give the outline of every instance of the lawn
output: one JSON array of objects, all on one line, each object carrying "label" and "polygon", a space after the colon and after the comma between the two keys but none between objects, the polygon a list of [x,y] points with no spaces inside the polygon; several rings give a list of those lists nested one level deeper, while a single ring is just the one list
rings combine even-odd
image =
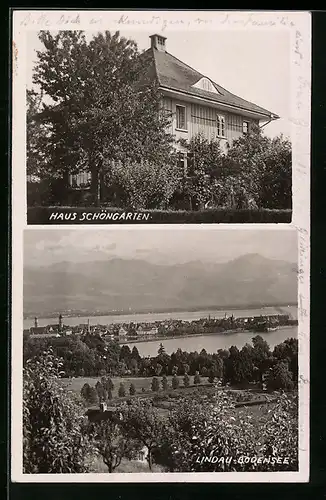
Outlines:
[{"label": "lawn", "polygon": [[[123,458],[120,465],[113,471],[116,473],[139,473],[164,472],[164,469],[160,466],[154,463],[150,472],[148,464],[145,460],[145,462],[134,460],[130,460]],[[108,469],[100,456],[94,456],[92,463],[90,472],[97,473],[108,473]]]},{"label": "lawn", "polygon": [[[112,392],[113,398],[118,397],[118,392],[121,381],[126,389],[126,396],[129,395],[129,389],[131,384],[134,384],[136,391],[136,395],[143,394],[142,387],[146,393],[153,393],[151,390],[152,377],[112,377],[112,381],[114,385],[114,388]],[[62,378],[61,381],[62,385],[72,391],[79,394],[84,384],[87,383],[91,386],[95,386],[100,377],[79,377],[77,378]],[[200,386],[207,386],[207,377],[201,377],[201,382]],[[169,390],[172,390],[172,375],[167,377],[169,388]],[[180,388],[183,388],[183,375],[179,377]],[[160,392],[163,393],[161,384],[162,376],[156,378],[160,381]],[[194,377],[190,377],[192,383]]]}]

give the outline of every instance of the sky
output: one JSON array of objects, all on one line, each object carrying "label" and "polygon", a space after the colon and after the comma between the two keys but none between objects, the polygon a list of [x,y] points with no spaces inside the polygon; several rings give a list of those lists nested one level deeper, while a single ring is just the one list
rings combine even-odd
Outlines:
[{"label": "sky", "polygon": [[[202,31],[164,31],[163,35],[167,37],[166,48],[168,52],[203,74],[231,92],[259,105],[282,117],[264,128],[265,134],[273,137],[281,133],[289,137],[291,129],[290,90],[290,39],[287,31],[249,30],[239,31],[234,30]],[[37,37],[37,31],[29,31],[27,38],[27,87],[32,88],[33,65],[37,59],[36,50],[42,50],[43,46]],[[121,29],[119,34],[136,41],[140,50],[147,49],[150,44],[149,36],[155,33],[151,31],[133,31]],[[97,32],[90,32],[88,37],[92,37]]]},{"label": "sky", "polygon": [[34,266],[41,267],[64,261],[73,262],[85,262],[115,258],[144,260],[156,264],[173,264],[199,260],[203,262],[226,262],[248,253],[257,253],[268,258],[288,261],[293,263],[297,262],[297,238],[295,230],[286,228],[282,230],[269,228],[251,229],[243,229],[187,228],[183,229],[155,228],[142,229],[138,227],[134,229],[124,229],[119,229],[68,229],[59,229],[43,230],[31,229],[24,232],[24,263],[26,267]]}]

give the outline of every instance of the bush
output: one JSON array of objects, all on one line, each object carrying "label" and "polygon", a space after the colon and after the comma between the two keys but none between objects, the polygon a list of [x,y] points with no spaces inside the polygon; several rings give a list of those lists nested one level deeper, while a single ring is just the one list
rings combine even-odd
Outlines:
[{"label": "bush", "polygon": [[136,393],[136,389],[134,384],[132,382],[129,389],[129,394],[131,395],[135,395]]},{"label": "bush", "polygon": [[119,397],[125,397],[126,393],[125,388],[123,383],[121,381],[118,392]]},{"label": "bush", "polygon": [[166,376],[163,376],[161,382],[163,391],[169,390],[168,389],[168,381]]},{"label": "bush", "polygon": [[172,387],[174,390],[179,388],[179,380],[177,376],[175,374],[172,379]]},{"label": "bush", "polygon": [[183,380],[184,384],[184,387],[187,387],[185,388],[189,387],[190,383],[190,378],[188,374],[186,373],[184,376]]},{"label": "bush", "polygon": [[159,390],[159,382],[157,378],[155,377],[153,377],[151,385],[151,390],[154,392],[158,392]]}]

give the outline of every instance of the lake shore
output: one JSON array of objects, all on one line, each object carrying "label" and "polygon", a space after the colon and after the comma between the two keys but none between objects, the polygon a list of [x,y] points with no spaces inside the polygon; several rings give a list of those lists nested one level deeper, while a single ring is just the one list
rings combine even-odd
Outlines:
[{"label": "lake shore", "polygon": [[[167,340],[175,340],[187,338],[193,338],[207,336],[222,336],[226,337],[235,334],[247,333],[246,334],[250,333],[254,335],[258,335],[262,332],[259,332],[252,330],[237,329],[234,329],[221,332],[207,332],[191,334],[192,333],[187,333],[182,335],[168,336],[156,336],[138,339],[139,338],[124,340],[119,340],[119,344],[124,345],[148,342],[155,342]],[[293,328],[293,325],[282,325],[282,330],[284,329]],[[278,328],[270,332],[263,332],[264,334],[272,333],[278,330]]]}]

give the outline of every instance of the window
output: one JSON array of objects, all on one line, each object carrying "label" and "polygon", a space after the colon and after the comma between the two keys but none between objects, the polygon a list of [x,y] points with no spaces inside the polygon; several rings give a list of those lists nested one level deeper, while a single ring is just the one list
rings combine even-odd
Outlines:
[{"label": "window", "polygon": [[243,134],[248,134],[249,128],[249,122],[245,121],[243,123]]},{"label": "window", "polygon": [[186,121],[186,106],[176,105],[176,128],[179,129],[183,130],[187,130]]},{"label": "window", "polygon": [[222,115],[217,115],[217,135],[220,137],[225,137],[225,117]]}]

